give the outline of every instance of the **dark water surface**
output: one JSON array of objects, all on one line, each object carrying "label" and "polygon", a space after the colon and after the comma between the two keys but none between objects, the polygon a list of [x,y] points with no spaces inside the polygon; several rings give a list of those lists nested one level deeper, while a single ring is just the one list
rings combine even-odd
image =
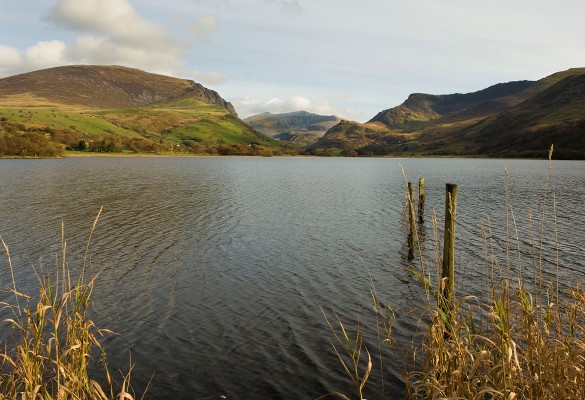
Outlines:
[{"label": "dark water surface", "polygon": [[[60,248],[61,221],[65,226],[70,269],[79,268],[93,219],[102,205],[104,210],[92,239],[91,264],[94,271],[102,271],[94,295],[96,322],[120,334],[105,338],[111,368],[127,368],[129,349],[135,366],[134,382],[140,388],[154,372],[153,388],[148,398],[199,399],[223,395],[230,399],[312,399],[333,389],[354,395],[329,345],[329,334],[320,308],[336,310],[342,320],[352,328],[359,317],[367,323],[366,340],[376,362],[367,398],[401,398],[404,367],[398,350],[383,350],[383,365],[379,366],[375,322],[368,315],[371,306],[370,291],[374,285],[381,301],[393,307],[397,318],[394,330],[398,343],[410,341],[416,332],[416,316],[406,314],[424,298],[418,282],[406,271],[406,238],[402,221],[406,176],[415,182],[423,175],[427,181],[427,211],[436,208],[440,226],[444,208],[444,183],[451,182],[459,184],[457,243],[458,294],[485,292],[487,276],[480,219],[500,238],[492,245],[505,255],[506,186],[509,194],[510,236],[515,237],[513,222],[519,228],[521,249],[528,262],[512,260],[517,272],[532,276],[529,210],[533,210],[532,226],[539,232],[548,161],[515,160],[432,159],[210,158],[71,158],[60,160],[0,160],[0,234],[10,247],[20,288],[36,284],[32,266],[44,265],[49,270]],[[546,276],[556,272],[554,205],[558,240],[559,278],[562,284],[585,281],[584,245],[585,233],[585,161],[556,161],[549,177],[544,244],[551,248],[543,254]],[[432,225],[429,217],[421,232],[432,251]],[[9,286],[4,254],[0,258],[2,287]]]}]

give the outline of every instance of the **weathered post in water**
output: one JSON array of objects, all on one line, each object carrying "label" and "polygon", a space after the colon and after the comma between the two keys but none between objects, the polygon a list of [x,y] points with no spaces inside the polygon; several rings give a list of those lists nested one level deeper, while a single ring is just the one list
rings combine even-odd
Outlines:
[{"label": "weathered post in water", "polygon": [[414,207],[413,186],[411,182],[408,182],[408,199],[409,221],[409,230],[410,232],[408,238],[409,249],[409,253],[408,257],[410,261],[414,257],[415,237],[416,231],[415,220]]},{"label": "weathered post in water", "polygon": [[[446,184],[446,199],[445,214],[444,237],[444,245],[442,269],[443,286],[442,291],[442,296],[445,303],[444,307],[449,307],[452,303],[454,291],[454,268],[455,246],[456,205],[457,199],[457,185],[453,184]],[[444,308],[444,312],[449,310]]]},{"label": "weathered post in water", "polygon": [[426,195],[425,194],[425,182],[424,178],[420,178],[419,181],[419,191],[418,212],[418,222],[420,223],[424,223],[424,204]]}]

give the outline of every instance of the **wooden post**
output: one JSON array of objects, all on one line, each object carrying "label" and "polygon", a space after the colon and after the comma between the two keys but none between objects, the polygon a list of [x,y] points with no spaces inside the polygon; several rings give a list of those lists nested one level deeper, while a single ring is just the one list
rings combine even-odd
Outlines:
[{"label": "wooden post", "polygon": [[426,198],[425,191],[425,182],[424,178],[420,178],[419,181],[419,192],[418,213],[418,222],[420,223],[424,223],[424,210],[425,196]]},{"label": "wooden post", "polygon": [[452,303],[454,291],[454,268],[455,246],[456,205],[457,199],[457,185],[453,184],[446,184],[445,226],[444,231],[444,245],[442,269],[442,277],[445,282],[442,290],[443,294],[444,306],[448,306]]},{"label": "wooden post", "polygon": [[416,230],[415,221],[414,207],[413,186],[411,182],[408,182],[408,199],[409,207],[408,205],[409,215],[409,230],[410,232],[408,237],[409,251],[409,255],[408,257],[410,261],[414,257],[415,237]]}]

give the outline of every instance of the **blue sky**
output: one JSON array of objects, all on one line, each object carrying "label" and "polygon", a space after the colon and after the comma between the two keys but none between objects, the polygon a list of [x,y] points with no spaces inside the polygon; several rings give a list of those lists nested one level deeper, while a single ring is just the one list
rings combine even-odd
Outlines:
[{"label": "blue sky", "polygon": [[536,0],[481,1],[467,0],[185,0],[21,0],[17,2],[6,1],[0,16],[0,77],[66,64],[117,64],[194,80],[217,91],[235,106],[241,117],[263,112],[284,112],[302,110],[335,115],[364,122],[381,110],[401,104],[413,91],[440,94],[476,91],[496,83],[526,79],[535,80],[564,69],[585,66],[585,2],[569,0],[544,1]]}]

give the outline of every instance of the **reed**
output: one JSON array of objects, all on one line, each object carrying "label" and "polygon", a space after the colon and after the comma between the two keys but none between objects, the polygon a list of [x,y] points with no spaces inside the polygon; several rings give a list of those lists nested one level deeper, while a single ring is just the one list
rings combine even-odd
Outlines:
[{"label": "reed", "polygon": [[[412,399],[585,399],[585,289],[577,283],[561,292],[558,280],[559,259],[553,279],[546,281],[542,269],[556,267],[543,265],[544,236],[554,236],[553,245],[558,247],[556,220],[556,198],[549,193],[550,172],[545,181],[539,221],[530,220],[528,231],[533,248],[529,254],[520,250],[520,237],[513,211],[506,194],[505,246],[494,244],[490,218],[481,222],[484,246],[483,252],[490,284],[487,291],[478,295],[447,298],[443,290],[445,282],[441,275],[442,265],[440,257],[423,255],[423,246],[419,245],[417,259],[411,263],[413,273],[421,283],[427,302],[416,309],[422,310],[420,318],[421,332],[411,345],[405,365],[410,365],[404,376],[406,397]],[[434,259],[436,279],[431,279],[433,267],[427,265],[429,259]],[[546,228],[545,217],[553,220],[553,228]],[[434,238],[438,238],[437,225],[433,215]],[[524,274],[524,266],[532,265],[533,271]],[[552,197],[552,214],[546,202]],[[549,153],[549,172],[551,167],[552,147]],[[386,338],[383,343],[393,343],[392,338]],[[391,326],[385,330],[391,336]],[[437,254],[441,251],[436,247],[433,253]],[[374,296],[374,309],[378,305]]]},{"label": "reed", "polygon": [[[38,294],[31,296],[23,293],[17,289],[9,248],[1,237],[12,282],[11,287],[5,290],[11,300],[2,303],[3,327],[3,340],[0,352],[0,399],[88,399],[103,400],[107,399],[132,400],[137,398],[130,383],[130,372],[120,377],[121,382],[116,384],[108,369],[105,350],[100,343],[100,338],[111,332],[97,327],[92,319],[91,310],[91,299],[97,275],[86,279],[85,264],[75,278],[67,263],[67,248],[62,224],[61,252],[56,257],[56,268],[50,274],[41,267],[34,271],[38,279]],[[91,376],[90,372],[100,368],[99,379]],[[93,231],[101,213],[100,209],[91,230]],[[89,239],[86,254],[89,248]]]},{"label": "reed", "polygon": [[491,303],[477,304],[488,312],[488,321],[481,330],[476,327],[477,307],[467,305],[470,299],[464,299],[454,306],[450,321],[450,327],[446,327],[445,320],[435,310],[429,309],[431,318],[417,354],[424,361],[421,369],[407,373],[407,388],[408,398],[417,399],[437,398],[494,399],[536,399],[585,398],[585,326],[583,317],[585,313],[585,293],[581,288],[571,289],[563,300],[553,296],[542,306],[536,305],[533,295],[522,286],[512,287],[509,280],[503,280]]},{"label": "reed", "polygon": [[[322,308],[323,315],[334,340],[330,340],[333,349],[341,365],[346,376],[356,388],[356,392],[358,400],[364,400],[363,390],[369,378],[372,368],[372,361],[370,353],[363,343],[363,324],[358,320],[357,327],[353,335],[349,332],[337,314],[332,310],[336,323],[331,322]],[[339,398],[343,400],[350,400],[347,396],[338,392],[331,392],[318,398],[318,400],[331,396]]]},{"label": "reed", "polygon": [[[490,272],[490,292],[478,298],[469,296],[451,301],[451,314],[447,319],[438,305],[442,304],[441,291],[430,291],[435,299],[427,304],[426,312],[428,319],[420,345],[416,350],[420,369],[406,373],[407,397],[413,399],[459,398],[466,399],[585,399],[585,290],[576,284],[564,293],[559,292],[558,269],[554,281],[543,280],[543,239],[545,235],[546,202],[550,195],[548,189],[549,174],[545,180],[540,227],[534,247],[534,281],[527,283],[520,267],[518,276],[513,276],[511,265],[511,254],[515,241],[518,254],[518,266],[523,264],[519,235],[513,211],[506,194],[506,245],[500,258],[505,265],[502,269],[493,254],[498,251],[488,239],[492,236],[492,232],[484,232],[486,263]],[[552,147],[549,153],[549,172],[551,167]],[[551,217],[556,221],[556,206]],[[556,222],[554,228],[556,238]]]}]

